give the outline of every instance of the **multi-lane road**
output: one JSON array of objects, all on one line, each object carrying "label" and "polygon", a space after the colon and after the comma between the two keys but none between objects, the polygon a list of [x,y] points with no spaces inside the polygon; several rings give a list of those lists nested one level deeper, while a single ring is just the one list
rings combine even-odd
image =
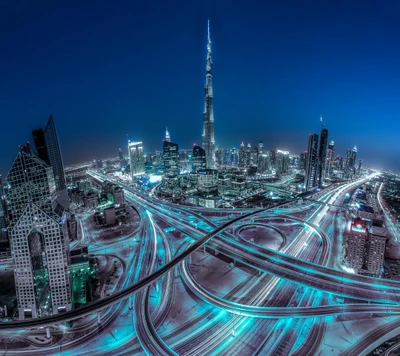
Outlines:
[{"label": "multi-lane road", "polygon": [[[328,331],[328,316],[369,317],[376,315],[400,316],[400,282],[349,274],[338,268],[337,235],[345,227],[337,224],[346,195],[372,177],[366,177],[357,181],[334,185],[314,195],[311,202],[290,200],[268,209],[195,209],[170,203],[124,185],[126,200],[139,212],[140,222],[133,232],[106,245],[94,239],[84,215],[80,223],[80,238],[75,247],[88,246],[90,253],[98,256],[111,255],[116,257],[104,261],[119,259],[123,268],[119,283],[111,295],[68,312],[39,319],[0,323],[0,332],[4,335],[16,329],[24,331],[20,338],[28,338],[43,327],[53,327],[52,338],[57,337],[57,342],[44,343],[41,349],[24,348],[24,352],[51,354],[57,354],[61,347],[72,355],[77,355],[87,348],[89,354],[130,355],[144,353],[152,355],[254,354],[297,355],[315,353]],[[243,270],[248,276],[236,282],[236,286],[222,296],[205,283],[200,283],[191,271],[190,255],[201,254],[215,260],[208,252],[221,256],[223,261]],[[243,238],[239,235],[244,226],[269,227],[282,236],[280,251],[273,250]],[[119,339],[114,335],[123,323],[119,319],[126,316],[132,319],[131,329],[124,331],[124,336]],[[356,350],[358,355],[370,349],[371,345],[362,336]],[[78,331],[84,329],[98,332],[97,338],[91,339],[85,335],[78,336]],[[382,340],[387,330],[384,325],[373,334],[374,340]],[[90,170],[89,175],[99,181],[114,179]],[[55,326],[75,319],[80,322],[61,330]],[[109,333],[115,341],[105,342]],[[191,308],[200,308],[196,313],[190,313]],[[338,297],[346,299],[345,303],[336,301]],[[70,335],[69,340],[63,342],[64,335]],[[8,349],[7,354],[18,352]]]}]

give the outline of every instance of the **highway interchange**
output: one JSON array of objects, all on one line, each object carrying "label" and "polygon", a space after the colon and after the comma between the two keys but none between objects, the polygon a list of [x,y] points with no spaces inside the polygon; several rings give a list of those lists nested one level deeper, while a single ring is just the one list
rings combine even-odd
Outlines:
[{"label": "highway interchange", "polygon": [[[333,185],[304,201],[298,199],[286,201],[268,209],[203,209],[177,205],[124,185],[126,202],[137,211],[140,221],[132,232],[108,242],[98,241],[87,223],[87,216],[80,220],[79,240],[73,247],[88,246],[89,252],[99,258],[102,273],[107,276],[113,263],[119,264],[120,275],[110,295],[69,312],[35,320],[17,321],[0,324],[0,338],[25,342],[29,346],[17,349],[8,346],[6,354],[57,354],[80,355],[84,352],[89,355],[203,355],[208,354],[245,355],[312,355],[327,351],[326,339],[335,339],[328,329],[334,323],[365,321],[372,327],[359,333],[352,343],[332,348],[331,354],[366,354],[390,336],[388,330],[400,328],[400,282],[351,274],[340,269],[339,258],[341,235],[345,227],[346,215],[343,205],[347,196],[371,177],[367,177],[356,181]],[[241,237],[242,229],[260,226],[278,233],[283,238],[278,251]],[[224,287],[224,279],[219,280],[220,290],[212,284],[213,272],[209,275],[210,285],[198,281],[211,267],[197,268],[200,259],[227,269],[227,273],[241,276]],[[40,343],[38,337],[46,326],[51,329],[51,340]],[[89,177],[98,181],[114,179],[94,171],[89,171]]]}]

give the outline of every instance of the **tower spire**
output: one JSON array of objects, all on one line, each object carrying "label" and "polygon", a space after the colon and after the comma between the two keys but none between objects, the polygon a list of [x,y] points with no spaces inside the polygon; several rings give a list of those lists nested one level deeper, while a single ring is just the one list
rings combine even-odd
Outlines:
[{"label": "tower spire", "polygon": [[166,130],[165,141],[170,142],[171,142],[171,140],[170,135],[168,131],[168,127],[166,127]]},{"label": "tower spire", "polygon": [[210,22],[208,18],[208,43],[210,44],[211,43],[210,32]]}]

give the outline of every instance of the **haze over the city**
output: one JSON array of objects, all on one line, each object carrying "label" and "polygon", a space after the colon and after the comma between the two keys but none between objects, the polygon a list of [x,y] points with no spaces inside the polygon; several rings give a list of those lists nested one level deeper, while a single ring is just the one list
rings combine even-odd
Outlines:
[{"label": "haze over the city", "polygon": [[398,16],[400,4],[392,1],[369,3],[358,1],[307,2],[215,1],[121,1],[117,4],[103,1],[56,1],[3,2],[0,6],[0,28],[3,35],[0,41],[0,115],[3,126],[1,172],[7,173],[20,144],[31,139],[30,131],[41,126],[52,111],[57,124],[65,164],[116,155],[119,146],[126,150],[126,137],[143,142],[146,151],[160,149],[167,125],[174,141],[184,148],[201,142],[207,23],[209,18],[212,36],[215,132],[216,146],[238,147],[242,141],[254,145],[262,138],[267,149],[281,148],[296,153],[306,150],[308,133],[320,131],[319,115],[323,117],[338,154],[344,155],[347,149],[357,145],[360,158],[369,166],[398,170],[400,149],[398,144],[400,76],[398,66],[400,61]]}]

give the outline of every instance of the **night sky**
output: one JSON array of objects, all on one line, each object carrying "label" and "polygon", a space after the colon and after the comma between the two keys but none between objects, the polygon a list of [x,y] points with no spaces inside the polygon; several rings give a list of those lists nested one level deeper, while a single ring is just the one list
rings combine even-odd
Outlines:
[{"label": "night sky", "polygon": [[96,158],[116,156],[119,147],[126,151],[126,134],[133,141],[142,140],[146,151],[161,149],[166,125],[173,140],[183,148],[189,148],[195,143],[201,144],[204,81],[205,73],[207,18],[211,21],[212,46],[214,67],[214,107],[216,144],[225,147],[239,146],[242,141],[255,145],[262,138],[266,149],[286,149],[297,153],[306,150],[308,133],[320,131],[320,113],[329,131],[329,140],[334,139],[338,153],[344,155],[346,149],[357,145],[360,157],[367,165],[400,171],[400,1],[230,1],[161,0],[107,1],[33,1],[0,0],[0,90],[1,149],[0,172],[6,174],[18,150],[17,145],[31,139],[31,130],[44,126],[51,111],[55,118],[65,163],[70,164]]}]

